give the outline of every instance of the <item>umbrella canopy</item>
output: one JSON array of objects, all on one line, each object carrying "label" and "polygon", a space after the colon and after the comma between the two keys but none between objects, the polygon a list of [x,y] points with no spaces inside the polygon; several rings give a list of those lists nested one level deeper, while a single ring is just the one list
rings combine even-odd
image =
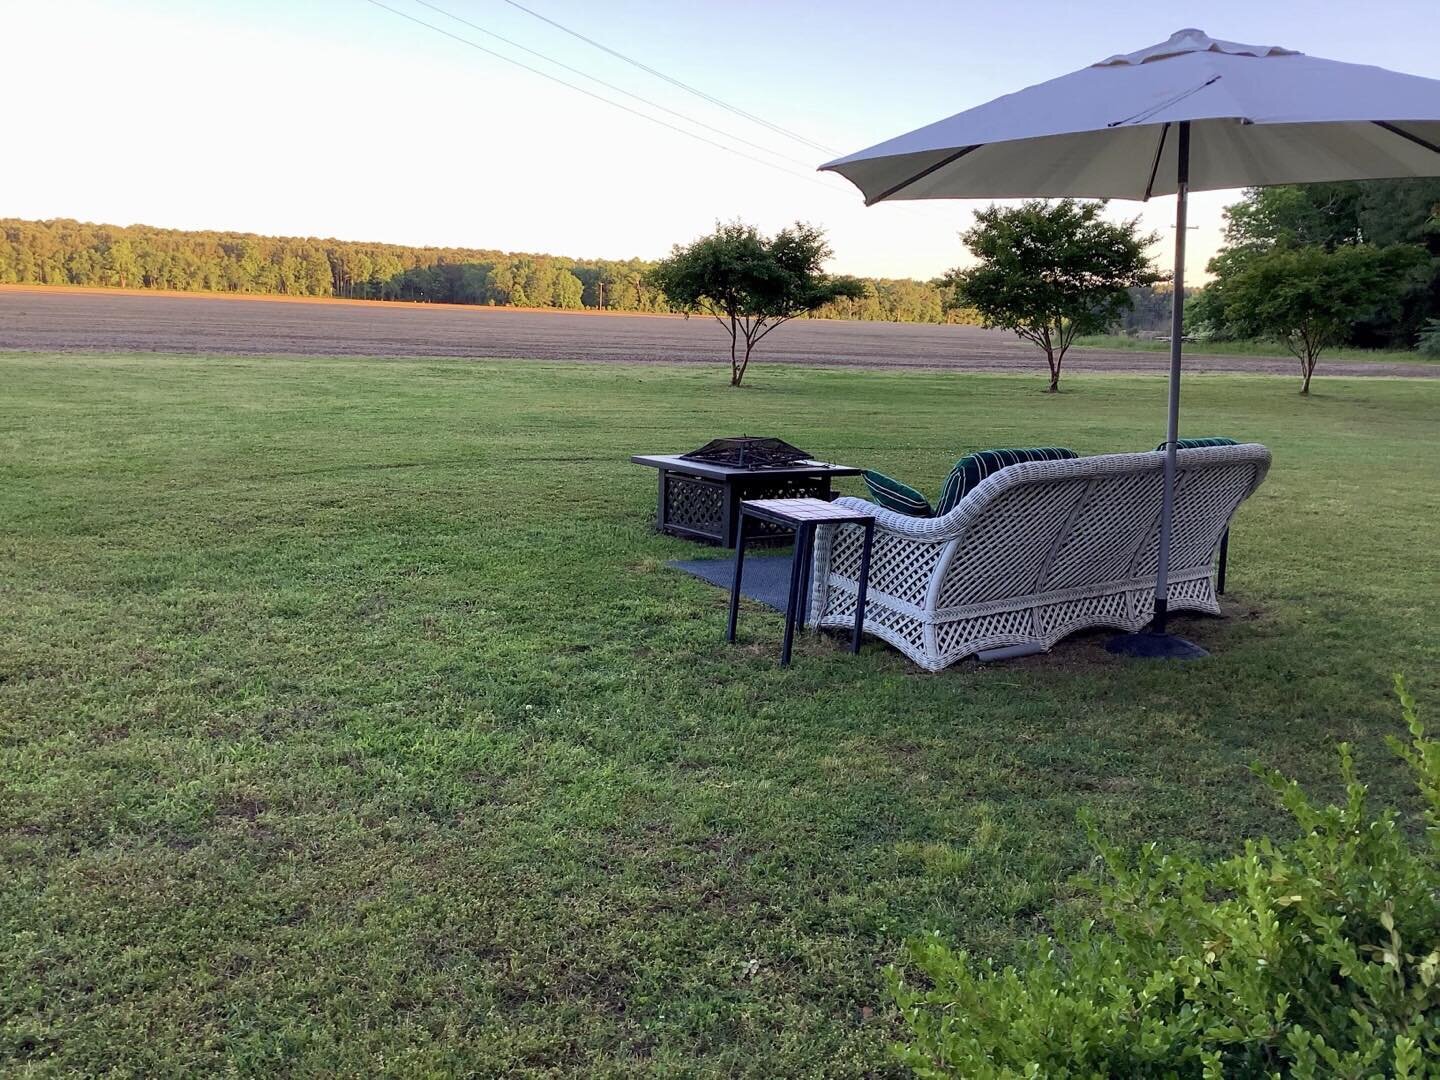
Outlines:
[{"label": "umbrella canopy", "polygon": [[1184,251],[1187,191],[1293,183],[1440,176],[1440,81],[1316,58],[1283,47],[1248,45],[1213,39],[1199,30],[1185,28],[1156,46],[1110,57],[1078,71],[1022,90],[826,164],[860,188],[868,205],[887,200],[1072,196],[1145,200],[1157,194],[1177,194],[1169,401],[1155,596],[1155,617],[1149,632],[1112,644],[1115,651],[1158,656],[1203,656],[1203,650],[1165,633],[1182,361]]},{"label": "umbrella canopy", "polygon": [[1440,173],[1440,81],[1312,57],[1278,46],[1253,46],[1211,39],[1201,31],[1186,28],[1160,45],[1108,58],[1083,69],[997,99],[822,166],[847,178],[862,191],[868,204],[895,199],[1045,197],[1071,196],[1141,200],[1178,191],[1178,123],[1190,124],[1190,191],[1292,183],[1425,176]]}]

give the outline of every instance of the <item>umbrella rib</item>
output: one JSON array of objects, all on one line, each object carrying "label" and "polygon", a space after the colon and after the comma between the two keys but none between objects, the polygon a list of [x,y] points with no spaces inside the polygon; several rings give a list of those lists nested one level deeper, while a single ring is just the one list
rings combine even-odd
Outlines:
[{"label": "umbrella rib", "polygon": [[1440,154],[1440,146],[1407,131],[1394,124],[1383,121],[1371,121],[1377,126],[1435,153]]},{"label": "umbrella rib", "polygon": [[983,143],[964,147],[934,163],[917,173],[884,191],[871,199],[867,199],[865,205],[869,206],[884,200],[938,170],[979,148]]},{"label": "umbrella rib", "polygon": [[1198,85],[1175,95],[1171,98],[1158,104],[1127,117],[1107,124],[1107,128],[1136,125],[1148,119],[1160,111],[1173,106],[1216,83],[1222,79],[1221,75],[1217,74]]},{"label": "umbrella rib", "polygon": [[1156,178],[1161,157],[1170,125],[1170,122],[1163,122],[1152,165],[1142,201],[1148,202],[1151,196]]}]

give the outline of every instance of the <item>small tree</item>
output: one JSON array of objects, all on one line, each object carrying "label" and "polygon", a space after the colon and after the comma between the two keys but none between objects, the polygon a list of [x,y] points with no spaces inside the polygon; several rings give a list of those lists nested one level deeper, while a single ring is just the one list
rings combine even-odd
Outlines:
[{"label": "small tree", "polygon": [[1416,349],[1419,353],[1426,356],[1440,358],[1440,319],[1429,319],[1418,336]]},{"label": "small tree", "polygon": [[864,296],[864,285],[854,278],[826,276],[820,268],[832,253],[820,229],[800,222],[767,238],[754,227],[738,222],[718,224],[715,232],[688,245],[679,245],[651,271],[650,280],[664,292],[673,306],[687,313],[698,311],[710,315],[728,331],[731,341],[731,386],[740,386],[755,346],[775,327],[842,297],[857,298]]},{"label": "small tree", "polygon": [[1423,250],[1410,244],[1379,248],[1366,245],[1344,245],[1331,252],[1318,247],[1276,249],[1249,257],[1240,269],[1224,282],[1220,295],[1226,321],[1244,335],[1269,337],[1284,343],[1300,362],[1302,381],[1301,394],[1308,394],[1314,369],[1321,351],[1344,340],[1354,323],[1396,311],[1415,276],[1428,270],[1429,258]]},{"label": "small tree", "polygon": [[1132,304],[1129,288],[1150,285],[1164,278],[1150,266],[1145,250],[1159,238],[1156,234],[1140,235],[1138,218],[1117,225],[1100,217],[1104,204],[1066,199],[1053,203],[1032,199],[1015,208],[990,207],[976,212],[974,225],[961,236],[979,264],[950,272],[957,305],[977,310],[987,327],[1008,329],[1044,349],[1050,373],[1049,392],[1057,392],[1065,354],[1077,335],[1106,331]]}]

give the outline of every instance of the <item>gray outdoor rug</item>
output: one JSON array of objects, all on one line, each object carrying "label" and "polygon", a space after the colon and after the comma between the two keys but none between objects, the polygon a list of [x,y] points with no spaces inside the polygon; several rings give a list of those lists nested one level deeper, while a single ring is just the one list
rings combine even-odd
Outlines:
[{"label": "gray outdoor rug", "polygon": [[[758,555],[747,552],[742,579],[742,595],[765,604],[783,613],[787,603],[792,559],[790,555]],[[691,574],[727,591],[732,588],[734,559],[696,559],[671,561],[667,565]]]}]

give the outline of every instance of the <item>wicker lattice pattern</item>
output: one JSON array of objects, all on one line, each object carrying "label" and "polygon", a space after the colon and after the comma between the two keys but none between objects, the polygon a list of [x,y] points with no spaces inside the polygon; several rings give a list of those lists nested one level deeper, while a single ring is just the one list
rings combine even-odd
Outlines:
[{"label": "wicker lattice pattern", "polygon": [[1043,558],[1055,544],[1054,529],[1036,528],[1037,523],[1064,521],[1080,494],[1073,485],[1028,485],[1013,487],[996,498],[991,512],[974,521],[955,545],[937,601],[938,608],[963,607],[1015,595],[1033,593]]},{"label": "wicker lattice pattern", "polygon": [[[927,669],[938,670],[978,650],[1032,643],[1047,649],[1066,635],[1094,625],[1137,631],[1153,617],[1163,452],[1016,464],[989,477],[943,518],[910,518],[854,498],[839,502],[874,514],[876,529],[864,626]],[[1178,451],[1174,534],[1168,592],[1170,608],[1219,613],[1212,571],[1220,540],[1239,506],[1262,483],[1270,464],[1270,452],[1258,443]],[[846,627],[853,623],[862,530],[855,525],[821,527],[817,536],[811,610],[816,625]]]},{"label": "wicker lattice pattern", "polygon": [[[1228,517],[1217,523],[1216,514],[1221,508],[1232,503],[1236,505],[1248,494],[1246,487],[1249,482],[1244,469],[1231,469],[1206,479],[1203,489],[1196,490],[1196,477],[1192,474],[1177,476],[1177,493],[1172,560],[1172,565],[1180,566],[1204,556],[1217,544],[1228,523]],[[1135,564],[1137,574],[1154,574],[1158,559],[1158,528],[1149,535],[1142,554]]]},{"label": "wicker lattice pattern", "polygon": [[1154,532],[1161,495],[1162,473],[1132,473],[1112,481],[1110,493],[1114,503],[1082,498],[1078,513],[1065,535],[1042,584],[1045,589],[1070,589],[1088,580],[1114,580],[1130,576],[1136,552]]},{"label": "wicker lattice pattern", "polygon": [[[894,597],[908,597],[922,591],[932,577],[946,545],[940,543],[919,545],[877,529],[873,544],[868,589],[870,593],[878,592]],[[855,576],[858,572],[864,530],[859,526],[832,532],[836,554],[835,566],[848,568],[853,592]]]}]

